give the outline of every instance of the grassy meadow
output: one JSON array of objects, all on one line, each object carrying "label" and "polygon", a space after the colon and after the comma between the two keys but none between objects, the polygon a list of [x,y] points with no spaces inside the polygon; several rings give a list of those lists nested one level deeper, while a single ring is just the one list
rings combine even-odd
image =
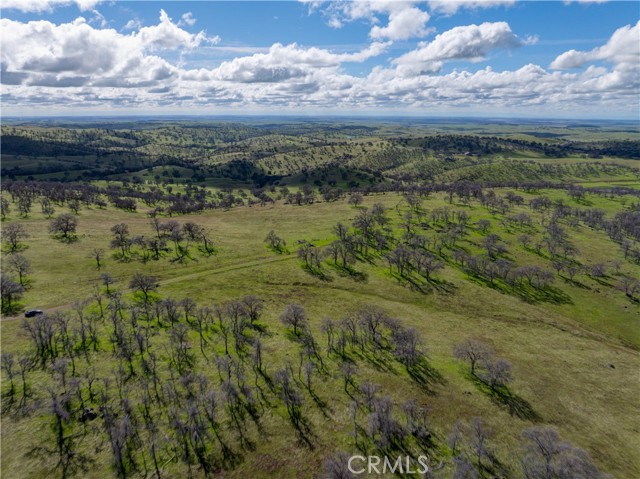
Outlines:
[{"label": "grassy meadow", "polygon": [[[490,443],[501,468],[494,477],[517,477],[520,432],[535,424],[552,425],[564,439],[588,451],[600,468],[619,478],[640,477],[640,425],[638,369],[640,365],[640,306],[615,287],[622,273],[640,278],[640,266],[625,260],[619,248],[605,234],[582,223],[566,225],[581,265],[620,262],[619,272],[609,267],[606,276],[598,279],[580,272],[572,281],[556,273],[552,295],[526,296],[468,275],[446,252],[444,269],[435,274],[437,280],[416,287],[392,274],[381,254],[353,264],[358,275],[346,274],[326,259],[321,265],[322,275],[307,272],[296,254],[299,240],[306,240],[321,248],[337,238],[331,229],[339,221],[349,226],[360,210],[381,202],[395,232],[399,234],[401,217],[409,209],[402,195],[391,193],[365,196],[359,207],[343,201],[299,206],[283,204],[244,206],[170,218],[179,222],[194,221],[210,231],[216,250],[212,257],[195,253],[184,263],[172,262],[170,252],[158,261],[118,260],[109,248],[112,225],[127,223],[132,235],[153,233],[143,203],[134,214],[115,209],[81,208],[78,217],[77,241],[65,243],[52,238],[47,229],[49,221],[37,210],[24,220],[11,213],[3,223],[21,222],[29,234],[22,252],[33,267],[21,305],[51,312],[71,311],[75,304],[103,291],[99,274],[109,272],[127,302],[141,301],[129,288],[129,280],[137,271],[158,277],[158,298],[193,299],[199,306],[221,304],[250,294],[264,299],[265,305],[257,334],[264,345],[266,369],[270,374],[290,363],[298,368],[300,342],[278,319],[287,304],[295,302],[303,306],[326,363],[326,372],[316,375],[312,391],[303,390],[302,414],[308,425],[305,441],[297,437],[282,403],[266,382],[256,382],[261,395],[259,421],[246,420],[245,439],[240,439],[229,425],[225,439],[237,455],[234,465],[215,472],[218,477],[320,477],[324,462],[335,450],[356,451],[350,408],[354,386],[370,380],[397,405],[410,398],[427,407],[434,445],[428,453],[435,463],[445,464],[438,472],[449,478],[451,453],[446,438],[455,422],[481,416],[494,433]],[[337,357],[325,355],[321,322],[324,317],[342,318],[371,303],[418,332],[423,341],[431,376],[416,382],[400,364],[391,360],[381,362],[365,354],[350,353],[357,368],[353,387],[344,387]],[[2,440],[2,477],[51,477],[56,464],[51,417],[47,410],[47,386],[53,382],[51,373],[37,368],[28,373],[30,414],[3,401]],[[549,258],[517,242],[523,232],[539,237],[543,215],[518,205],[509,214],[526,211],[535,219],[531,227],[500,226],[503,215],[490,212],[476,202],[450,204],[445,194],[437,193],[421,201],[424,212],[446,207],[466,211],[471,220],[459,247],[476,254],[482,250],[481,241],[489,233],[497,233],[506,246],[505,257],[520,264],[549,264]],[[469,374],[467,366],[453,357],[453,346],[470,337],[483,339],[514,366],[509,399],[497,397]],[[114,477],[109,443],[96,426],[99,420],[72,427],[78,453],[88,458],[82,478]],[[79,374],[92,369],[98,378],[112,375],[118,364],[107,339],[109,324],[105,319],[99,350],[76,360]],[[31,347],[19,314],[2,318],[2,352],[19,354]],[[198,373],[218,382],[214,357],[225,353],[220,335],[210,334],[206,360],[197,349],[197,332],[190,330]],[[623,197],[606,198],[587,193],[585,201],[612,216],[634,200]],[[162,477],[185,477],[185,466],[169,446],[163,452]],[[161,362],[168,361],[167,332],[155,325],[153,340]],[[541,190],[530,193],[519,192],[526,200],[542,195],[582,207],[560,190]],[[287,242],[287,252],[277,254],[266,246],[263,239],[272,229]],[[90,252],[99,247],[107,251],[102,269],[97,269]],[[123,386],[136,404],[140,398],[134,376]],[[482,232],[475,223],[482,218],[491,221],[488,231]],[[149,455],[138,451],[138,474],[142,469],[141,461]],[[196,465],[188,468],[195,478],[203,475]],[[366,425],[365,413],[358,412],[356,420]],[[9,387],[3,373],[3,392]],[[95,314],[96,305],[86,306]]]}]

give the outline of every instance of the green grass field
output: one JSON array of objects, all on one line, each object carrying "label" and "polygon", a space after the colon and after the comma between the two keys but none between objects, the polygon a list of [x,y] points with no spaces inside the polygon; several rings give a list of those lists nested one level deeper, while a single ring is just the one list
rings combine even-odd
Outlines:
[{"label": "green grass field", "polygon": [[[495,433],[491,443],[506,475],[494,477],[519,477],[517,452],[521,431],[534,424],[552,425],[563,438],[588,451],[600,468],[618,478],[640,477],[640,429],[638,368],[640,364],[640,306],[615,287],[623,274],[640,278],[640,266],[625,260],[621,251],[606,235],[583,224],[565,225],[578,252],[574,259],[583,265],[620,262],[619,273],[610,266],[605,277],[597,279],[580,272],[572,281],[555,273],[554,297],[524,298],[500,286],[493,287],[467,274],[447,255],[445,270],[437,273],[438,283],[425,284],[421,292],[391,275],[385,260],[379,256],[354,264],[359,276],[344,275],[327,260],[322,265],[323,277],[306,272],[296,254],[297,242],[304,239],[322,247],[336,238],[331,228],[338,222],[350,224],[361,209],[382,202],[395,232],[399,231],[400,215],[408,210],[402,195],[390,194],[365,196],[362,206],[352,207],[345,200],[301,206],[279,204],[210,211],[198,215],[172,218],[179,222],[194,221],[210,229],[217,251],[210,257],[195,253],[185,264],[170,262],[170,255],[157,261],[118,261],[109,249],[110,229],[116,223],[127,222],[132,235],[153,233],[143,204],[135,214],[109,208],[80,210],[77,242],[58,242],[47,232],[48,220],[37,211],[24,220],[10,214],[2,226],[19,221],[31,234],[22,253],[32,265],[29,287],[21,302],[24,307],[67,312],[75,302],[91,297],[102,272],[110,272],[127,301],[135,301],[127,283],[138,270],[158,277],[158,297],[193,298],[200,306],[218,304],[252,294],[265,299],[265,310],[260,322],[268,334],[260,334],[270,374],[290,362],[297,368],[299,344],[277,319],[288,303],[297,302],[305,308],[313,334],[322,346],[325,340],[320,327],[323,317],[339,319],[370,303],[382,307],[405,326],[415,328],[423,339],[433,377],[424,384],[414,381],[400,364],[391,360],[383,365],[351,353],[357,365],[356,385],[371,379],[398,404],[411,398],[429,407],[429,423],[436,445],[428,453],[439,461],[451,459],[445,440],[455,420],[482,416]],[[315,398],[305,389],[302,414],[308,422],[310,447],[297,440],[282,402],[266,386],[259,424],[248,420],[245,432],[251,446],[243,446],[230,425],[224,434],[239,457],[237,464],[220,473],[220,477],[320,477],[323,461],[336,450],[355,451],[349,408],[352,399],[344,391],[337,358],[328,357],[326,374],[315,376]],[[3,401],[2,440],[2,477],[51,477],[57,458],[34,448],[54,448],[51,415],[47,413],[47,385],[52,384],[51,373],[36,368],[28,374],[34,413],[27,414]],[[421,203],[426,213],[443,207],[466,211],[471,220],[459,247],[477,255],[485,234],[474,226],[482,218],[492,222],[488,233],[497,233],[506,244],[506,257],[518,263],[549,265],[549,258],[519,244],[523,228],[500,226],[503,215],[489,212],[477,202],[466,205],[448,202],[445,194],[435,194]],[[466,366],[452,356],[453,346],[469,337],[482,338],[513,365],[512,403],[501,402],[471,380]],[[113,478],[110,447],[95,419],[86,433],[78,423],[73,428],[79,450],[92,460],[80,477]],[[106,338],[109,325],[105,320],[100,351],[90,354],[91,364],[78,357],[78,371],[94,368],[98,377],[111,376],[118,363]],[[22,318],[18,315],[2,318],[2,352],[21,353],[31,345],[21,326]],[[208,362],[195,347],[196,370],[215,382],[219,381],[213,356],[225,353],[220,336],[212,333]],[[608,198],[587,194],[585,202],[611,216],[633,202],[633,198]],[[168,445],[163,453],[163,472],[166,477],[185,477],[185,466]],[[290,252],[277,255],[262,242],[271,229],[286,240]],[[542,236],[542,214],[517,205],[508,215],[526,211],[535,221],[526,232],[535,238]],[[543,194],[583,208],[560,190],[542,190],[523,194],[526,201]],[[157,329],[156,348],[163,364],[167,359],[167,330]],[[100,271],[89,253],[96,247],[109,252]],[[124,386],[136,404],[140,399],[134,377]],[[195,477],[203,475],[197,466],[191,466]],[[366,425],[365,414],[361,411],[357,420]],[[7,393],[7,379],[3,373],[3,392]],[[197,344],[197,334],[192,330],[189,337]],[[449,477],[451,465],[442,470]]]}]

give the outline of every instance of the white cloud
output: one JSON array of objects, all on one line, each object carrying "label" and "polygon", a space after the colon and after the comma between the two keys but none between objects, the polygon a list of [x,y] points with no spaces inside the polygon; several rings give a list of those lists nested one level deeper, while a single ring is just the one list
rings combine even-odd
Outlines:
[{"label": "white cloud", "polygon": [[141,21],[140,20],[136,18],[137,19],[131,19],[126,23],[122,29],[123,31],[134,30],[139,29],[142,25]]},{"label": "white cloud", "polygon": [[426,24],[430,18],[429,14],[415,7],[408,7],[396,11],[392,11],[389,15],[389,24],[385,27],[373,26],[370,32],[370,38],[375,39],[406,40],[410,38],[423,37],[429,34],[432,29],[427,28]]},{"label": "white cloud", "polygon": [[420,43],[417,49],[409,52],[393,60],[400,73],[408,75],[439,72],[442,67],[444,61],[457,59],[462,59],[474,62],[483,60],[490,51],[501,48],[516,48],[524,43],[511,30],[510,26],[505,22],[497,22],[456,27],[436,36],[433,41]]},{"label": "white cloud", "polygon": [[226,81],[235,81],[243,83],[280,82],[288,79],[309,76],[318,69],[337,68],[343,63],[352,62],[362,62],[379,55],[385,51],[390,43],[375,42],[365,49],[354,53],[333,53],[327,50],[314,47],[308,48],[302,48],[295,44],[286,45],[274,44],[267,53],[259,53],[249,56],[236,58],[231,61],[224,62],[211,74],[214,78]]},{"label": "white cloud", "polygon": [[[329,2],[300,0],[309,6],[310,13],[322,10],[324,15],[328,17],[327,24],[332,28],[342,28],[345,24],[358,20],[364,20],[372,24],[369,36],[375,40],[404,40],[412,38],[419,38],[427,36],[432,30],[425,26],[430,18],[428,13],[417,6],[420,2],[413,0],[406,1],[396,0],[360,0],[356,1],[340,0]],[[381,21],[379,16],[388,16],[388,22],[386,26],[380,26]]]},{"label": "white cloud", "polygon": [[[47,112],[69,105],[73,112],[86,108],[138,110],[225,111],[290,111],[376,112],[394,110],[427,114],[435,111],[557,113],[569,115],[607,111],[634,114],[640,89],[638,70],[637,25],[624,27],[616,31],[605,45],[587,52],[567,52],[556,59],[553,68],[588,67],[583,71],[556,71],[531,64],[513,70],[494,71],[490,66],[476,71],[457,70],[447,74],[439,73],[442,63],[453,60],[475,61],[488,58],[495,49],[514,48],[527,42],[514,34],[508,24],[501,22],[456,27],[420,44],[416,49],[359,76],[352,74],[353,63],[361,63],[389,52],[391,43],[375,41],[362,48],[349,51],[277,43],[269,47],[213,45],[204,32],[192,33],[182,30],[162,11],[158,25],[140,28],[131,23],[132,32],[125,33],[90,25],[84,18],[58,25],[48,21],[17,22],[5,18],[0,20],[2,97],[4,114],[22,114],[28,108],[40,108]],[[201,57],[203,68],[189,69],[179,63],[185,52]],[[210,68],[211,58],[228,54],[236,57]],[[166,50],[181,52],[162,57]],[[607,61],[608,66],[588,65]]]},{"label": "white cloud", "polygon": [[582,51],[570,50],[560,55],[551,63],[550,68],[559,70],[579,68],[590,62],[599,61],[611,62],[620,69],[638,69],[640,66],[640,21],[633,26],[627,25],[616,30],[606,44],[589,51]]},{"label": "white cloud", "polygon": [[29,85],[88,86],[114,86],[132,88],[150,85],[168,80],[177,76],[178,69],[164,59],[149,53],[161,50],[192,49],[206,42],[215,43],[217,38],[209,39],[204,32],[193,34],[178,28],[162,10],[159,25],[144,28],[125,36],[113,29],[94,29],[82,16],[70,23],[56,25],[48,21],[34,21],[23,23],[3,18],[0,22],[3,48],[1,54],[3,72]]},{"label": "white cloud", "polygon": [[88,22],[91,23],[95,23],[100,25],[100,28],[104,28],[108,27],[109,24],[106,18],[100,12],[96,10],[92,10],[93,15],[94,13],[94,18],[93,18]]},{"label": "white cloud", "polygon": [[160,10],[160,23],[155,26],[140,28],[136,36],[145,48],[155,50],[185,48],[194,48],[205,42],[214,43],[219,43],[221,37],[217,36],[208,38],[205,32],[201,31],[197,34],[192,34],[180,28],[177,24],[173,23],[171,19],[164,10]]},{"label": "white cloud", "polygon": [[5,9],[15,9],[24,12],[36,12],[34,13],[48,12],[52,11],[55,7],[76,4],[81,11],[91,10],[102,0],[0,0],[0,8]]},{"label": "white cloud", "polygon": [[502,6],[510,6],[515,4],[515,0],[430,0],[429,4],[432,11],[449,15],[455,14],[459,9],[469,9],[473,10],[483,8],[492,8]]},{"label": "white cloud", "polygon": [[178,23],[179,26],[187,25],[189,26],[193,26],[198,21],[193,16],[192,12],[188,12],[184,14],[183,14],[180,21]]}]

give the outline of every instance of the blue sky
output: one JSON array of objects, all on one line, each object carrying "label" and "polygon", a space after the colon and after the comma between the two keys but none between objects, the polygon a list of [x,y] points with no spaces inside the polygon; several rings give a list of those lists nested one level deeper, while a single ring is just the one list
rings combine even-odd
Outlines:
[{"label": "blue sky", "polygon": [[456,115],[638,118],[640,83],[640,3],[634,1],[548,2],[499,0],[445,2],[363,1],[160,2],[152,1],[120,2],[89,0],[2,0],[2,114],[171,114],[238,114],[260,113]]}]

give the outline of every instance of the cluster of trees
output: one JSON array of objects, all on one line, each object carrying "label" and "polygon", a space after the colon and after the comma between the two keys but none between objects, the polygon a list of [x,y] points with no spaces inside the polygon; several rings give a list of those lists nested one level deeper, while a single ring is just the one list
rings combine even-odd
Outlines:
[{"label": "cluster of trees", "polygon": [[32,272],[30,261],[22,253],[28,246],[22,242],[30,236],[29,235],[23,225],[19,223],[10,223],[3,228],[4,253],[2,257],[2,270],[0,291],[1,305],[2,313],[7,314],[13,313],[17,306],[17,301],[23,296],[25,289],[31,284],[27,276]]},{"label": "cluster of trees", "polygon": [[[280,316],[281,323],[292,329],[291,339],[300,345],[299,365],[290,362],[270,373],[261,336],[268,334],[261,320],[265,301],[252,295],[212,306],[198,306],[192,299],[161,298],[157,293],[157,279],[138,272],[127,285],[134,291],[130,300],[113,286],[113,279],[105,272],[102,287],[96,285],[93,298],[73,306],[72,310],[40,315],[23,321],[23,328],[33,347],[20,353],[2,354],[2,367],[6,375],[5,406],[20,416],[46,412],[52,426],[44,461],[53,460],[63,478],[86,471],[92,460],[82,446],[85,437],[97,434],[110,447],[113,470],[119,478],[139,475],[165,477],[167,465],[180,463],[188,473],[195,467],[207,478],[216,471],[237,466],[242,450],[252,450],[262,427],[260,419],[266,407],[274,407],[273,399],[278,397],[301,442],[311,445],[315,435],[305,414],[307,394],[323,411],[327,404],[317,395],[316,376],[325,381],[336,374],[343,379],[345,393],[363,398],[354,404],[367,412],[367,436],[379,448],[413,436],[426,440],[429,436],[421,410],[411,401],[404,406],[403,426],[396,425],[390,398],[375,398],[376,386],[356,383],[356,358],[365,353],[384,364],[391,356],[417,377],[425,366],[424,347],[415,329],[407,328],[376,306],[366,306],[341,321],[324,320],[322,329],[326,335],[326,354],[314,336],[304,307],[294,303],[287,305]],[[108,374],[97,374],[97,364],[110,356],[114,366]]]},{"label": "cluster of trees", "polygon": [[[526,479],[579,478],[608,479],[609,475],[602,472],[597,468],[589,454],[585,451],[561,440],[556,430],[548,426],[534,426],[524,429],[521,435],[520,448],[512,452],[512,457],[517,457],[520,466],[516,471],[516,476]],[[473,416],[468,423],[460,421],[456,422],[447,438],[448,445],[453,455],[453,478],[458,479],[475,479],[488,476],[505,475],[504,467],[496,456],[493,441],[496,432],[481,418]]]},{"label": "cluster of trees", "polygon": [[[204,227],[193,222],[186,222],[182,224],[175,220],[162,221],[157,217],[153,217],[150,222],[153,229],[153,236],[147,237],[143,235],[131,235],[127,223],[120,223],[112,226],[111,230],[113,237],[110,243],[111,248],[115,251],[114,256],[123,261],[127,261],[133,258],[138,258],[145,263],[150,260],[157,260],[172,251],[174,256],[173,261],[183,262],[191,258],[191,249],[195,244],[204,255],[212,255],[215,251],[214,245],[209,232]],[[93,256],[99,269],[101,265],[102,250],[94,250]]]},{"label": "cluster of trees", "polygon": [[495,391],[499,388],[506,388],[512,379],[512,375],[511,371],[512,367],[509,361],[503,358],[496,358],[493,349],[489,344],[477,339],[470,338],[454,346],[454,356],[458,359],[469,363],[471,376],[481,380],[490,387],[491,391]]},{"label": "cluster of trees", "polygon": [[[577,258],[580,252],[572,242],[568,227],[575,228],[580,221],[592,228],[607,231],[613,240],[619,242],[626,259],[633,261],[640,250],[637,234],[640,215],[633,204],[632,210],[619,213],[609,220],[603,210],[592,208],[582,209],[569,206],[561,199],[554,201],[545,196],[534,197],[527,203],[522,196],[509,190],[503,198],[492,191],[485,192],[457,184],[449,190],[449,194],[471,199],[475,198],[499,219],[501,229],[508,232],[522,232],[516,239],[526,251],[533,252],[549,262],[549,267],[533,264],[519,265],[508,256],[508,244],[496,233],[491,232],[492,221],[482,218],[473,224],[468,211],[442,207],[427,211],[422,206],[422,199],[428,192],[408,192],[402,207],[398,206],[399,221],[395,229],[382,204],[375,204],[371,209],[360,208],[350,228],[340,223],[332,231],[338,238],[323,249],[305,240],[299,241],[298,255],[308,270],[321,275],[322,263],[326,258],[344,270],[353,271],[351,267],[358,260],[373,260],[381,256],[386,259],[391,273],[414,284],[433,281],[433,274],[443,269],[445,264],[457,266],[472,276],[481,278],[493,286],[500,279],[502,289],[519,295],[532,296],[531,287],[543,294],[534,293],[537,298],[557,296],[552,287],[557,274],[572,281],[579,272],[594,278],[605,278],[611,266],[619,278],[615,286],[633,300],[640,290],[640,282],[627,274],[620,274],[622,261],[582,264]],[[541,216],[539,224],[531,214],[521,211],[507,214],[514,206],[529,207]],[[482,235],[479,243],[470,242],[468,236],[474,229]],[[467,244],[461,245],[462,240],[484,250],[481,254],[471,254]],[[349,201],[358,207],[363,197],[358,193],[353,193]],[[267,242],[274,248],[276,236],[273,231]]]},{"label": "cluster of trees", "polygon": [[[56,208],[67,207],[75,216],[84,208],[105,208],[110,204],[115,207],[130,212],[136,212],[139,202],[153,209],[155,215],[163,214],[169,216],[197,213],[208,209],[232,207],[246,203],[242,197],[237,197],[229,193],[219,192],[217,201],[206,188],[188,184],[183,193],[173,191],[173,187],[169,185],[164,189],[155,185],[144,185],[124,179],[121,186],[110,182],[106,187],[99,187],[87,182],[76,182],[62,183],[50,181],[7,181],[3,182],[2,191],[6,191],[11,199],[3,197],[0,206],[3,220],[11,211],[11,203],[13,203],[20,217],[27,217],[31,212],[35,201],[39,201],[44,215],[50,217],[56,212]],[[265,201],[264,192],[261,199],[246,202],[252,204],[261,200],[263,205]]]},{"label": "cluster of trees", "polygon": [[[263,342],[267,327],[260,322],[265,301],[252,295],[212,306],[199,306],[189,298],[179,300],[157,296],[158,279],[137,272],[128,284],[134,292],[131,301],[113,286],[113,278],[103,273],[103,288],[97,286],[92,301],[75,305],[72,311],[41,315],[25,321],[23,328],[33,345],[29,352],[2,355],[8,408],[21,415],[46,410],[52,426],[48,450],[64,478],[81,472],[92,464],[81,444],[86,436],[97,434],[111,450],[112,466],[118,477],[138,475],[165,477],[168,464],[190,474],[195,467],[206,477],[238,465],[243,450],[251,450],[260,434],[265,409],[279,404],[301,443],[313,447],[314,433],[306,412],[313,403],[324,412],[327,406],[317,385],[337,377],[352,402],[350,410],[355,445],[359,450],[386,453],[432,450],[437,440],[429,423],[428,407],[411,399],[399,405],[375,383],[358,379],[358,360],[365,360],[392,372],[392,361],[402,365],[408,376],[427,391],[438,376],[426,359],[426,347],[417,332],[375,305],[364,306],[340,320],[325,318],[320,325],[324,340],[317,340],[305,309],[295,302],[284,307],[279,319],[290,331],[289,338],[299,345],[297,365],[292,359],[272,372]],[[499,464],[490,446],[491,432],[481,420],[472,420],[468,427],[458,423],[448,439],[456,477],[479,477],[491,473]],[[551,431],[535,432],[555,444],[548,457],[526,436],[522,463],[526,478],[546,477],[539,472],[553,470],[557,478],[588,470],[591,478],[599,473],[586,453],[560,441]],[[496,392],[505,389],[511,378],[510,362],[496,357],[488,344],[470,339],[456,347],[455,356],[469,362],[472,375]],[[337,224],[336,231],[344,244],[354,244],[354,254],[365,255],[365,237],[375,252],[380,246],[370,229],[384,229],[387,220],[374,218],[363,229],[361,217],[353,230]],[[127,224],[114,225],[114,245],[121,254],[131,254]],[[152,220],[157,235],[188,234],[194,227]],[[439,209],[428,221],[466,223],[462,214]],[[106,376],[97,375],[96,363],[109,355],[115,366]],[[18,230],[15,238],[5,240],[8,248],[20,249],[22,236]],[[326,466],[329,475],[341,471],[338,459]],[[362,210],[357,215],[372,215],[370,210]],[[40,370],[49,373],[43,382]]]},{"label": "cluster of trees", "polygon": [[[23,328],[32,342],[32,349],[18,354],[2,354],[2,367],[10,381],[3,406],[21,415],[39,411],[46,412],[52,423],[51,446],[42,448],[56,458],[56,467],[64,478],[86,470],[91,462],[81,446],[84,437],[98,433],[111,448],[114,473],[119,477],[137,475],[166,477],[168,473],[163,471],[169,463],[181,462],[190,477],[195,466],[208,478],[217,470],[235,467],[241,449],[254,448],[250,435],[255,437],[264,405],[258,402],[258,372],[252,385],[247,372],[264,370],[261,350],[259,321],[263,305],[261,298],[249,296],[212,307],[199,307],[189,298],[179,301],[150,294],[158,287],[155,278],[137,274],[128,285],[139,293],[129,303],[121,292],[111,289],[107,294],[97,287],[93,303],[78,303],[72,311],[41,315],[24,321]],[[205,374],[207,369],[199,366],[193,346],[193,336],[198,336],[202,358],[217,370],[217,378]],[[97,376],[96,364],[110,354],[116,367],[109,376]],[[50,373],[48,381],[32,379],[37,369]],[[216,344],[221,339],[224,343],[224,353],[219,353]],[[20,376],[22,387],[17,387],[15,379]],[[229,346],[233,339],[234,354]]]},{"label": "cluster of trees", "polygon": [[299,205],[297,206],[311,204],[316,201],[316,194],[314,190],[310,185],[306,184],[307,185],[303,185],[302,189],[297,191],[296,193],[291,193],[287,194],[286,198],[286,202],[290,204]]},{"label": "cluster of trees", "polygon": [[[453,459],[430,464],[426,477],[452,477],[456,479],[478,479],[484,477],[520,477],[524,479],[584,478],[597,479],[607,479],[612,476],[600,471],[586,451],[562,440],[554,428],[540,425],[528,427],[522,431],[519,448],[512,451],[510,455],[517,467],[515,471],[509,471],[498,457],[494,445],[495,431],[481,417],[472,417],[468,422],[457,420],[446,438],[446,446]],[[360,390],[365,408],[370,411],[367,431],[374,432],[379,442],[379,461],[370,461],[378,455],[369,456],[369,461],[364,463],[365,473],[404,473],[411,468],[414,472],[417,468],[416,462],[397,461],[397,454],[408,454],[404,442],[408,435],[413,435],[421,446],[419,454],[431,450],[433,436],[429,429],[428,409],[410,400],[401,405],[402,418],[393,416],[393,402],[389,396],[378,396],[379,386],[371,383],[363,383]],[[350,456],[368,451],[361,446],[358,452],[350,454],[341,450],[328,457],[324,464],[324,479],[355,479],[363,463],[357,462],[349,463]],[[451,476],[443,475],[447,469]]]}]

